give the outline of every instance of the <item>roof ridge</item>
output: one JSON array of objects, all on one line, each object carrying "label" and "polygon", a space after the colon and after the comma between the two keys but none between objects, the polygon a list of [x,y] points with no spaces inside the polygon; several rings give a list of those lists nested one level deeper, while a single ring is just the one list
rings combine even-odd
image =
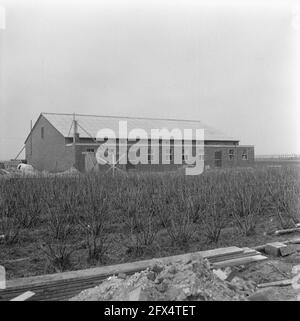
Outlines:
[{"label": "roof ridge", "polygon": [[[168,122],[171,127],[176,125],[180,128],[185,125],[186,126],[190,126],[186,123],[189,123],[193,127],[200,128],[200,127],[209,132],[210,132],[211,138],[210,140],[221,140],[240,141],[232,137],[220,130],[210,126],[203,122],[199,120],[188,120],[156,118],[144,117],[118,116],[91,115],[87,114],[76,114],[75,112],[75,117],[77,116],[79,122],[88,122],[91,120],[102,122],[106,120],[110,119],[114,121],[118,120],[127,119],[130,123],[130,120],[143,121],[147,123],[153,121]],[[67,135],[62,128],[60,124],[59,126],[55,123],[55,119],[61,118],[65,118],[68,122],[72,120],[74,116],[74,113],[51,113],[43,112],[39,115],[43,116],[55,127],[61,132],[63,136]]]},{"label": "roof ridge", "polygon": [[[102,118],[113,118],[132,119],[149,120],[153,120],[172,121],[193,122],[199,122],[203,124],[205,124],[200,120],[194,120],[188,119],[190,120],[185,119],[165,118],[146,117],[142,117],[124,116],[118,116],[106,115],[102,115],[82,114],[76,114],[75,112],[75,116],[97,117]],[[66,113],[55,113],[43,112],[40,114],[45,115],[57,115],[72,116],[72,118],[74,114]],[[211,126],[206,126],[209,127]]]}]

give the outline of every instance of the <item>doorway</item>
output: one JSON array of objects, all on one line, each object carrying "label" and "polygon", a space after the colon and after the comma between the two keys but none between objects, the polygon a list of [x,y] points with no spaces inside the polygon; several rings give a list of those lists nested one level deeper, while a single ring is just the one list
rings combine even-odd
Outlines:
[{"label": "doorway", "polygon": [[217,151],[216,150],[215,155],[214,161],[215,167],[222,167],[222,151]]}]

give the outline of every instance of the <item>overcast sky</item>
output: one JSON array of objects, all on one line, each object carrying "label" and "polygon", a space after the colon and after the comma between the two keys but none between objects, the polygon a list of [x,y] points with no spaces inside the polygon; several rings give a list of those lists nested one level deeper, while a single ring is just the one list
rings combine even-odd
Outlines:
[{"label": "overcast sky", "polygon": [[200,120],[232,136],[239,138],[242,144],[254,144],[257,154],[300,153],[300,128],[299,123],[300,85],[300,11],[296,1],[251,1],[251,6],[245,1],[169,1],[98,1],[84,0],[80,1],[0,0],[6,12],[6,22],[0,31],[0,159],[15,158],[29,132],[30,120],[35,121],[41,112],[52,112],[168,118]]}]

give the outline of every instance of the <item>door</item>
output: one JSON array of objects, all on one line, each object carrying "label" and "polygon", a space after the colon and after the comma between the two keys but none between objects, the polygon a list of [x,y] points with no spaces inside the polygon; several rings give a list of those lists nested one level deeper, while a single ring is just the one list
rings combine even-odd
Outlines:
[{"label": "door", "polygon": [[98,164],[94,153],[89,152],[85,152],[84,154],[85,158],[85,172],[88,172],[92,170],[97,170],[98,168]]},{"label": "door", "polygon": [[222,167],[222,151],[216,151],[215,154],[215,160],[214,158],[215,167]]}]

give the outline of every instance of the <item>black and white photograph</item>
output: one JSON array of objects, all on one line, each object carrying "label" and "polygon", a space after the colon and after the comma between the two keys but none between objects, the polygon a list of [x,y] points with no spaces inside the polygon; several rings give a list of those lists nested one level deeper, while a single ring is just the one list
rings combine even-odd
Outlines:
[{"label": "black and white photograph", "polygon": [[124,319],[199,318],[203,301],[300,301],[300,0],[0,0],[0,301],[77,301],[100,301],[98,316]]}]

